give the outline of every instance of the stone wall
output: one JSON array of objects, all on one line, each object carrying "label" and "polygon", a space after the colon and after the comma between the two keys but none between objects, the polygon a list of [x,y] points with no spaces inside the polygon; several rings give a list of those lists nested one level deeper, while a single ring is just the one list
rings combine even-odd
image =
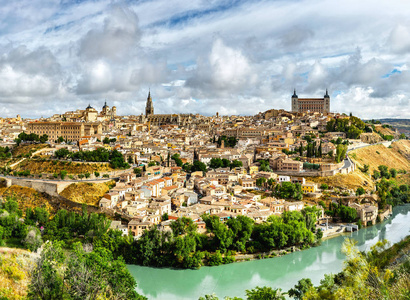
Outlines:
[{"label": "stone wall", "polygon": [[72,184],[72,182],[60,182],[50,181],[50,182],[38,180],[34,180],[19,178],[2,178],[5,179],[7,183],[7,187],[11,186],[12,185],[16,185],[25,187],[32,188],[41,193],[45,193],[50,195],[53,196],[59,196],[59,193],[63,191],[68,185]]}]

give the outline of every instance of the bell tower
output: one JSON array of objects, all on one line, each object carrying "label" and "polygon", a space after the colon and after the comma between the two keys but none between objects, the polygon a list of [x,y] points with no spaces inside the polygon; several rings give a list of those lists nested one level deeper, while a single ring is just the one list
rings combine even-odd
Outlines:
[{"label": "bell tower", "polygon": [[146,116],[153,115],[154,113],[154,109],[152,99],[150,94],[150,90],[147,98],[145,113]]}]

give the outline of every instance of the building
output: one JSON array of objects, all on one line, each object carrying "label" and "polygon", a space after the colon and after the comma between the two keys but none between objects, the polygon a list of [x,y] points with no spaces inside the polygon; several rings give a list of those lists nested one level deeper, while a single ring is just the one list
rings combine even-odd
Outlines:
[{"label": "building", "polygon": [[36,134],[40,136],[45,134],[48,135],[49,140],[57,140],[61,135],[65,140],[74,141],[79,141],[81,137],[85,135],[84,123],[78,122],[33,122],[28,124],[27,129],[29,134],[32,133]]},{"label": "building", "polygon": [[146,104],[145,112],[145,116],[142,114],[139,120],[139,123],[144,123],[149,122],[150,125],[156,125],[156,126],[173,124],[178,125],[186,125],[190,122],[193,117],[193,114],[154,114],[154,109],[153,105],[152,98],[149,91]]},{"label": "building", "polygon": [[145,113],[146,118],[147,117],[151,115],[154,115],[154,109],[152,99],[150,94],[150,90],[147,98]]},{"label": "building", "polygon": [[328,92],[326,89],[326,93],[323,98],[298,98],[298,97],[295,90],[294,89],[294,93],[291,98],[291,102],[292,112],[316,112],[325,114],[330,112],[330,95],[329,97]]},{"label": "building", "polygon": [[317,190],[317,184],[313,183],[305,183],[301,185],[302,192],[305,193],[315,193]]},{"label": "building", "polygon": [[102,127],[101,123],[95,123],[73,122],[32,122],[27,125],[28,134],[32,133],[36,134],[40,136],[46,134],[51,141],[57,140],[60,136],[64,138],[64,140],[77,142],[84,136],[91,136],[95,134],[102,134]]}]

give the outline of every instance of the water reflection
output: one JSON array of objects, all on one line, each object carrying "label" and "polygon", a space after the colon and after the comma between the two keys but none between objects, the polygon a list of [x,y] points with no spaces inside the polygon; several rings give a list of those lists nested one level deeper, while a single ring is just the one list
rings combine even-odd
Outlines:
[{"label": "water reflection", "polygon": [[409,234],[410,225],[409,218],[410,205],[394,208],[393,217],[380,224],[322,242],[321,246],[275,258],[238,263],[215,267],[203,267],[199,270],[179,270],[150,268],[130,265],[129,269],[138,282],[138,291],[151,299],[197,299],[202,295],[216,293],[219,297],[230,296],[244,297],[246,289],[250,289],[259,286],[267,285],[281,288],[286,291],[300,279],[306,277],[311,278],[314,284],[318,284],[325,273],[337,273],[342,269],[344,257],[340,250],[341,245],[346,236],[356,239],[361,250],[367,250],[379,240],[385,238],[394,243],[399,241]]}]

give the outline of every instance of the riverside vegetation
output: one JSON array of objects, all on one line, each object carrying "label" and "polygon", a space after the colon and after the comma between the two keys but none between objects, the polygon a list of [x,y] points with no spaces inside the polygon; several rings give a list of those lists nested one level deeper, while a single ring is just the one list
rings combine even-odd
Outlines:
[{"label": "riverside vegetation", "polygon": [[[410,235],[407,238],[389,248],[386,240],[380,241],[373,246],[369,252],[360,252],[356,246],[356,242],[352,239],[346,238],[341,250],[346,256],[343,270],[337,274],[326,274],[318,286],[314,286],[309,278],[304,278],[298,281],[296,285],[287,292],[283,292],[280,288],[264,287],[257,287],[251,290],[246,290],[247,300],[285,300],[287,296],[297,300],[319,300],[323,299],[330,300],[379,299],[401,299],[405,300],[410,298]],[[201,300],[218,300],[219,298],[214,295],[207,295],[198,299]],[[243,300],[242,298],[234,297],[225,297],[224,300]]]},{"label": "riverside vegetation", "polygon": [[[122,257],[115,256],[107,247],[103,247],[94,241],[101,239],[107,232],[110,222],[104,215],[90,214],[84,208],[82,214],[61,210],[51,219],[48,211],[44,208],[26,209],[23,220],[23,213],[18,207],[18,203],[10,198],[0,205],[0,244],[13,247],[24,248],[34,251],[40,249],[39,254],[33,258],[33,265],[28,272],[19,271],[16,267],[0,256],[0,266],[4,280],[19,281],[29,277],[28,291],[19,293],[21,298],[13,296],[13,292],[8,285],[0,288],[0,299],[22,299],[26,293],[27,299],[147,299],[135,292],[136,282],[129,272]],[[117,232],[118,237],[122,234]]]}]

